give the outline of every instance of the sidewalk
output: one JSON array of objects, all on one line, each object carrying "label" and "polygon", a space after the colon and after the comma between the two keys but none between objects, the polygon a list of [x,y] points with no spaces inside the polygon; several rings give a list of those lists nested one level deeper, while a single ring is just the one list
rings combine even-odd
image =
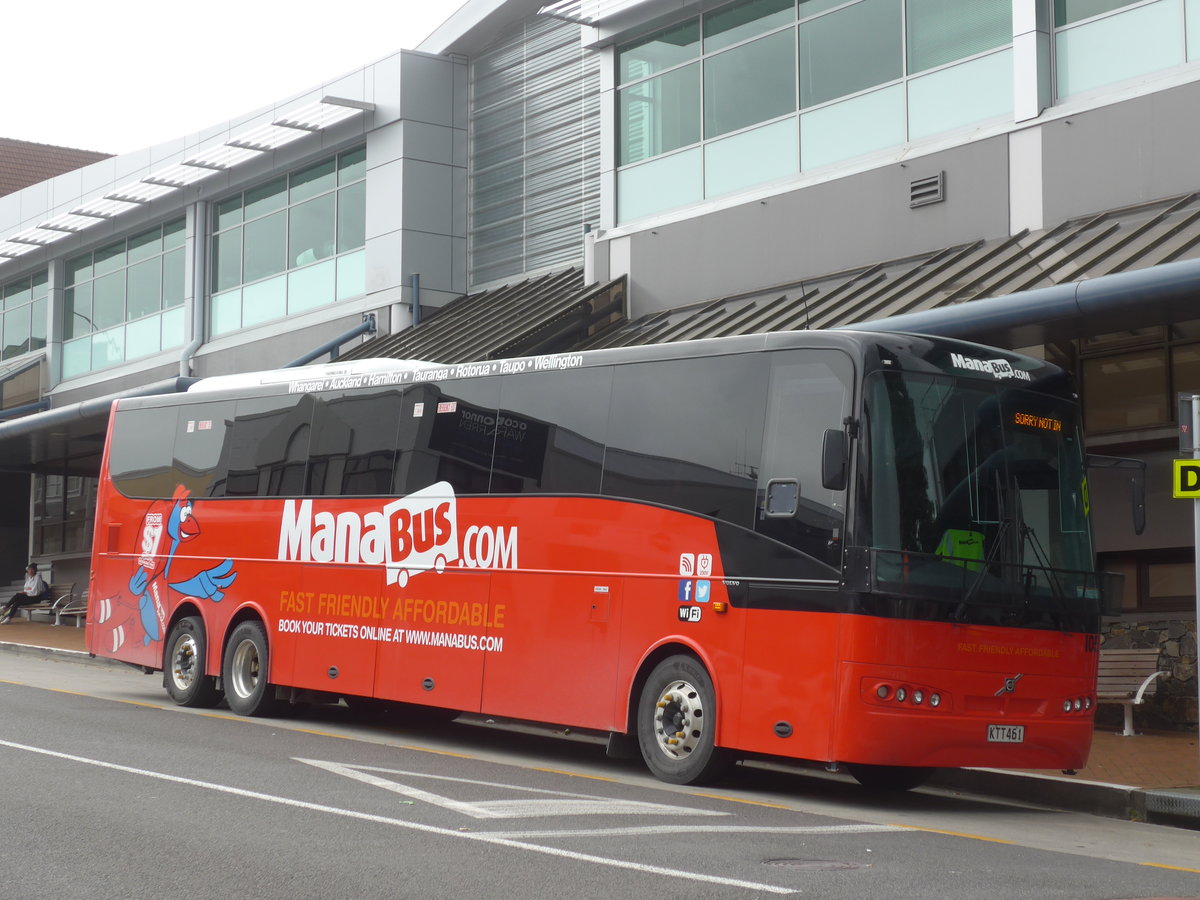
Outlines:
[{"label": "sidewalk", "polygon": [[[1088,766],[1070,777],[1057,771],[968,769],[939,771],[930,784],[953,790],[1034,802],[1100,815],[1141,820],[1200,829],[1200,749],[1196,732],[1150,732],[1134,737],[1122,737],[1109,731],[1096,731]],[[83,628],[19,620],[0,626],[0,650],[69,655],[90,663],[122,665],[86,656]]]}]

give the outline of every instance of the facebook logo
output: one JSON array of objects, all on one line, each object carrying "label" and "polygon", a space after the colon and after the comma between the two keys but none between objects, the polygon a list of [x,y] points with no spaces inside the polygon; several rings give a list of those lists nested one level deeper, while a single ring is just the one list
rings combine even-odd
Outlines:
[{"label": "facebook logo", "polygon": [[693,601],[694,583],[691,579],[681,579],[678,584],[678,602],[683,603],[688,603]]},{"label": "facebook logo", "polygon": [[700,580],[696,582],[695,602],[700,603],[704,603],[709,602],[711,590],[711,582],[707,580]]}]

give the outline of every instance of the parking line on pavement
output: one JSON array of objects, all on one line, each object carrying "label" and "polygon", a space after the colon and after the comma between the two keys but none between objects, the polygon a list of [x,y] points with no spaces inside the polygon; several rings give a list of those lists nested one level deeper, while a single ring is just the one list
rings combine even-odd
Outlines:
[{"label": "parking line on pavement", "polygon": [[269,803],[397,827],[443,837],[472,841],[551,856],[671,878],[783,895],[798,894],[800,889],[795,888],[676,869],[494,837],[483,832],[465,832],[254,791],[146,769],[137,768],[33,746],[0,740],[0,746],[137,776],[179,784]]}]

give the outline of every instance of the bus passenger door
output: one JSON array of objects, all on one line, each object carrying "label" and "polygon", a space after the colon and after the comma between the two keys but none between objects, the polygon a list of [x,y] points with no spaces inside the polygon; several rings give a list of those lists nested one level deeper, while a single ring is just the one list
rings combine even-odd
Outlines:
[{"label": "bus passenger door", "polygon": [[[848,441],[827,441],[826,431],[841,432],[851,409],[853,366],[848,356],[837,350],[792,350],[773,354],[763,461],[758,477],[758,505],[754,530],[764,539],[738,563],[741,589],[747,620],[741,732],[746,749],[826,759],[836,669],[842,546],[846,524],[846,492],[844,473],[836,485],[829,473],[838,466],[823,465],[827,445],[845,450]],[[791,733],[786,751],[776,735],[776,726]]]}]

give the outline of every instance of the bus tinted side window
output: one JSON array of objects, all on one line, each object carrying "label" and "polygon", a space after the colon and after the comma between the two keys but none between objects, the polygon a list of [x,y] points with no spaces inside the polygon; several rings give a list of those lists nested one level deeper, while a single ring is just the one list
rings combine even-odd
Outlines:
[{"label": "bus tinted side window", "polygon": [[[174,466],[179,484],[189,489],[194,497],[218,496],[224,487],[225,475],[226,442],[229,423],[234,419],[235,401],[225,400],[179,406],[174,441]],[[171,497],[171,490],[159,496]]]},{"label": "bus tinted side window", "polygon": [[173,463],[177,413],[176,407],[154,407],[150,408],[119,409],[116,415],[109,451],[109,469],[115,487],[125,496],[139,498],[170,497],[178,482]]},{"label": "bus tinted side window", "polygon": [[386,495],[390,493],[395,460],[402,396],[401,390],[364,390],[319,399],[314,410],[308,477],[308,492],[317,495]]},{"label": "bus tinted side window", "polygon": [[305,474],[309,449],[314,401],[310,395],[285,395],[237,400],[236,415],[226,447],[226,481],[216,496],[297,496],[305,493]]},{"label": "bus tinted side window", "polygon": [[549,493],[596,494],[600,492],[602,466],[611,394],[612,371],[608,367],[576,370],[526,373],[505,376],[501,388],[491,489],[491,493]]},{"label": "bus tinted side window", "polygon": [[767,358],[761,354],[649,362],[617,367],[614,372],[613,391],[602,491],[605,496],[625,497],[682,508],[750,528],[754,525],[756,480],[761,451],[767,383]]},{"label": "bus tinted side window", "polygon": [[406,390],[403,397],[393,489],[397,495],[409,494],[440,481],[449,481],[457,494],[485,494],[489,487],[500,379],[465,379],[460,381],[418,384]]}]

